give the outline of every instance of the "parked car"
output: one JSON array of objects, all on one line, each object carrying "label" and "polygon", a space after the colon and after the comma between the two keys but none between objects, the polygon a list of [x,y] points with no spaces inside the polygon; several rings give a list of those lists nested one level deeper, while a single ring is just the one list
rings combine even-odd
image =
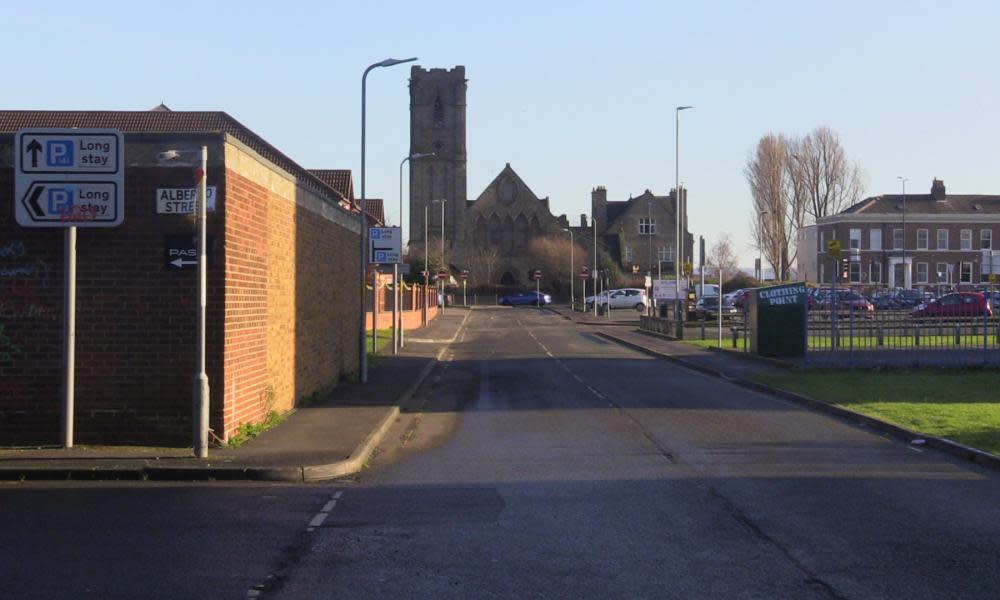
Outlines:
[{"label": "parked car", "polygon": [[992,305],[982,292],[957,292],[944,295],[937,299],[920,304],[913,309],[912,314],[913,318],[944,317],[971,317],[992,316]]},{"label": "parked car", "polygon": [[912,308],[922,303],[926,302],[925,294],[919,290],[913,289],[901,289],[895,291],[891,296],[898,308]]},{"label": "parked car", "polygon": [[755,288],[743,288],[733,293],[731,297],[731,304],[736,308],[742,310],[749,304],[749,299]]},{"label": "parked car", "polygon": [[645,290],[640,288],[624,288],[622,289],[613,289],[595,296],[586,298],[587,305],[592,308],[596,298],[597,305],[603,308],[607,308],[610,303],[610,309],[634,309],[641,312],[645,310],[648,303],[647,295]]},{"label": "parked car", "polygon": [[[719,313],[719,298],[716,296],[706,296],[697,301],[694,315],[696,320],[713,320],[718,319]],[[724,296],[722,304],[722,319],[733,318],[741,313],[731,302],[726,301]]]},{"label": "parked car", "polygon": [[497,300],[499,304],[505,306],[509,306],[530,305],[539,306],[551,304],[552,300],[550,295],[537,292],[533,290],[509,294],[502,296]]},{"label": "parked car", "polygon": [[869,315],[874,313],[875,309],[874,305],[867,299],[856,292],[849,290],[837,289],[835,295],[830,290],[814,295],[812,304],[807,303],[808,308],[817,308],[821,310],[831,310],[835,307],[838,313],[853,311]]}]

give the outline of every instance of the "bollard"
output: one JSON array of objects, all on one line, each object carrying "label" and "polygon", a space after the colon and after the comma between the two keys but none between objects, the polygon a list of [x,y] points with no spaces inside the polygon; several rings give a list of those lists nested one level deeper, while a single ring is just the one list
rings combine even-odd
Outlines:
[{"label": "bollard", "polygon": [[920,328],[918,325],[915,329],[914,336],[914,346],[916,347],[920,346]]},{"label": "bollard", "polygon": [[704,340],[706,339],[706,319],[703,317],[701,321],[701,339]]},{"label": "bollard", "polygon": [[961,346],[961,333],[960,326],[956,324],[954,330],[954,335],[955,345]]},{"label": "bollard", "polygon": [[739,331],[737,327],[730,327],[732,338],[732,348],[737,350],[738,335]]},{"label": "bollard", "polygon": [[876,330],[877,344],[880,348],[884,346],[884,335],[883,330],[881,325],[879,325]]}]

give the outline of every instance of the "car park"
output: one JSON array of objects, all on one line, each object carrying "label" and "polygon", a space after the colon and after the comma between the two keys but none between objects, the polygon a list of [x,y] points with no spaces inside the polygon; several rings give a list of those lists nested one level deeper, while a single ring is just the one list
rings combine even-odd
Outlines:
[{"label": "car park", "polygon": [[912,316],[917,319],[939,317],[971,317],[992,316],[992,305],[982,292],[956,292],[944,295],[939,298],[917,305],[912,311]]},{"label": "car park", "polygon": [[537,292],[533,290],[509,294],[502,296],[497,300],[499,304],[505,306],[519,306],[524,305],[540,306],[552,304],[552,300],[550,295]]}]

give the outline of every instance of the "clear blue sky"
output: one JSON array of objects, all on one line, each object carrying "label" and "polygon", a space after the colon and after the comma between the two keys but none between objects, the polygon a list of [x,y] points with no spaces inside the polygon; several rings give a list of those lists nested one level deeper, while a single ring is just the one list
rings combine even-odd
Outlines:
[{"label": "clear blue sky", "polygon": [[[550,196],[553,211],[576,220],[588,210],[591,187],[606,185],[613,200],[650,189],[664,194],[674,183],[674,105],[691,104],[697,108],[682,115],[681,178],[690,189],[690,228],[711,242],[722,232],[733,233],[744,266],[755,256],[746,233],[752,210],[742,168],[757,139],[766,132],[804,133],[818,125],[832,126],[867,175],[866,194],[898,193],[897,174],[910,177],[909,191],[928,191],[932,177],[942,177],[951,193],[1000,193],[1000,3],[996,2],[453,2],[120,2],[7,3],[0,47],[7,58],[2,109],[147,109],[163,101],[176,110],[225,110],[306,167],[347,168],[360,168],[360,76],[366,66],[383,58],[418,56],[423,67],[466,66],[468,79],[468,193],[473,199],[509,161],[538,196]],[[390,220],[397,218],[399,160],[408,153],[408,65],[377,71],[369,79],[369,196],[386,198]]]}]

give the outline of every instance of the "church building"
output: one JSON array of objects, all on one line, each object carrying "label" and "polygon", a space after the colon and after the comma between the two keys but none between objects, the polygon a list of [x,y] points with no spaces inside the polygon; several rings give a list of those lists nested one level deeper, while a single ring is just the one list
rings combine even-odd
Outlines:
[{"label": "church building", "polygon": [[[464,67],[426,69],[413,65],[410,77],[410,155],[433,155],[410,161],[409,243],[411,252],[422,252],[426,241],[431,256],[439,255],[442,231],[444,238],[444,261],[452,272],[469,269],[476,284],[528,285],[527,271],[535,266],[530,251],[532,241],[538,237],[565,236],[570,226],[565,215],[553,216],[548,197],[539,198],[508,163],[474,200],[469,200],[467,191],[466,102],[467,81]],[[642,202],[642,198],[621,202],[606,202],[606,190],[603,201],[592,198],[592,213],[597,219],[599,244],[627,270],[645,248],[632,239],[657,228],[639,224],[637,213],[650,210],[648,204],[655,206],[655,217],[662,226],[654,234],[657,256],[661,257],[674,238],[674,196],[654,197],[649,191],[650,202]],[[572,228],[577,244],[583,248],[591,248],[592,231],[582,220],[580,226]],[[648,263],[645,253],[641,253],[643,267]]]}]

